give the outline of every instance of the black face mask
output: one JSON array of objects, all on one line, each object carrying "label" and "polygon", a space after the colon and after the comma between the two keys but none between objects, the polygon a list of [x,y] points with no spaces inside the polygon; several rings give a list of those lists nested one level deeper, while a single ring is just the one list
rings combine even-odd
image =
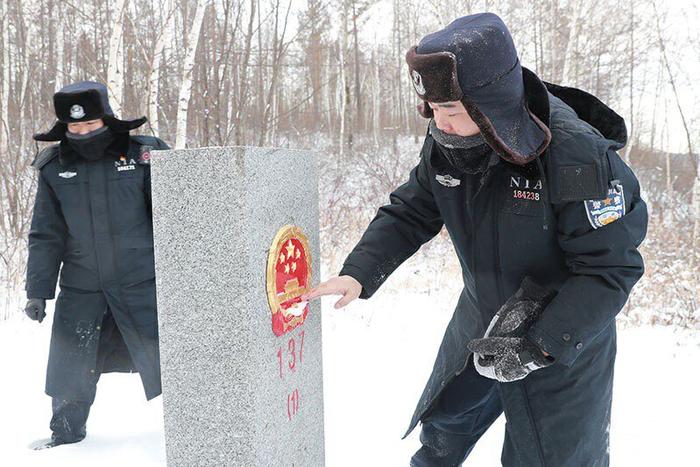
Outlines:
[{"label": "black face mask", "polygon": [[114,140],[113,133],[107,125],[83,135],[66,132],[67,141],[71,148],[84,159],[88,161],[95,161],[100,159],[107,153],[107,149]]},{"label": "black face mask", "polygon": [[462,136],[445,133],[439,129],[433,118],[429,125],[430,132],[445,158],[453,167],[463,173],[473,174],[480,173],[486,170],[492,150],[485,142],[480,133],[472,136]]},{"label": "black face mask", "polygon": [[461,172],[469,174],[481,173],[485,171],[488,165],[492,151],[488,145],[484,144],[471,148],[451,148],[440,145],[441,151],[451,165]]}]

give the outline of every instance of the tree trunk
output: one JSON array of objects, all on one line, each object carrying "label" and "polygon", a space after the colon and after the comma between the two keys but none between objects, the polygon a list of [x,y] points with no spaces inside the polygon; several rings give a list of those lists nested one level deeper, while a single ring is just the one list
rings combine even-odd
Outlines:
[{"label": "tree trunk", "polygon": [[573,72],[577,59],[577,50],[578,38],[580,34],[581,13],[582,5],[582,0],[575,0],[573,3],[572,17],[568,37],[562,57],[564,61],[563,73],[562,74],[563,83],[568,86],[576,86],[577,75],[576,77]]},{"label": "tree trunk", "polygon": [[[676,105],[678,110],[686,137],[689,158],[694,167],[694,177],[692,189],[691,206],[693,214],[693,228],[691,238],[691,245],[697,245],[700,241],[700,172],[692,144],[692,139],[690,131],[677,89],[674,76],[671,70],[668,58],[666,52],[666,44],[661,32],[659,17],[656,6],[656,2],[652,2],[655,18],[658,43],[661,50],[664,66],[668,75]],[[698,248],[694,248],[690,258],[690,267],[694,269],[698,256]]]},{"label": "tree trunk", "polygon": [[111,107],[115,114],[121,116],[122,111],[123,99],[123,39],[124,21],[128,0],[117,0],[116,5],[116,16],[112,28],[109,45],[108,76],[107,83],[110,93]]},{"label": "tree trunk", "polygon": [[256,14],[256,0],[251,0],[250,5],[250,15],[247,29],[245,37],[245,44],[243,50],[243,57],[239,65],[238,80],[238,105],[235,110],[234,123],[234,141],[235,145],[242,145],[242,123],[244,106],[247,104],[248,84],[249,74],[248,70],[251,51],[252,38],[254,31],[253,27]]},{"label": "tree trunk", "polygon": [[55,91],[59,91],[65,82],[64,69],[64,13],[62,8],[56,8],[57,21],[56,28],[57,39],[56,40],[56,51],[55,55],[56,62]]},{"label": "tree trunk", "polygon": [[161,67],[164,62],[166,48],[170,46],[173,37],[175,17],[175,8],[173,0],[166,0],[165,5],[165,18],[163,22],[163,28],[155,44],[148,84],[147,101],[147,112],[153,131],[156,135],[160,134],[158,106],[159,89],[159,85],[161,77]]},{"label": "tree trunk", "polygon": [[192,85],[192,80],[195,55],[199,41],[200,33],[206,7],[208,4],[208,0],[197,0],[196,9],[193,22],[188,35],[187,47],[183,67],[178,102],[175,148],[181,149],[186,147],[187,137],[187,121]]},{"label": "tree trunk", "polygon": [[379,143],[381,126],[380,113],[381,92],[380,61],[379,44],[376,44],[373,56],[372,65],[374,69],[373,89],[372,98],[372,133],[375,146],[379,148]]},{"label": "tree trunk", "polygon": [[339,162],[343,159],[345,147],[345,137],[349,124],[349,114],[348,110],[349,92],[349,86],[347,81],[346,64],[346,60],[345,56],[347,48],[347,27],[348,11],[347,0],[342,0],[342,9],[340,29],[341,39],[339,49],[339,84],[341,92],[341,98],[339,140]]},{"label": "tree trunk", "polygon": [[355,127],[358,131],[362,129],[362,121],[363,117],[360,76],[360,58],[359,49],[358,28],[357,21],[359,14],[356,8],[356,2],[353,2],[352,7],[353,38],[354,44],[354,74],[355,96],[356,105],[355,116]]}]

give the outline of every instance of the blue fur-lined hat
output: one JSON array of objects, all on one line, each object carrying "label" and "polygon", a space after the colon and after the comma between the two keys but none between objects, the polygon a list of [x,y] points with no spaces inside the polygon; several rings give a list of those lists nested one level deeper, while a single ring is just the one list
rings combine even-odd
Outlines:
[{"label": "blue fur-lined hat", "polygon": [[547,94],[546,87],[534,73],[521,66],[512,38],[505,24],[496,14],[482,13],[458,18],[442,30],[429,34],[407,52],[406,59],[415,91],[423,101],[419,108],[420,115],[432,119],[433,113],[427,103],[432,102],[436,103],[460,101],[479,128],[485,140],[500,157],[514,164],[523,165],[533,160],[545,150],[551,139],[551,134],[545,123],[532,112],[530,103],[537,102],[537,97]]}]

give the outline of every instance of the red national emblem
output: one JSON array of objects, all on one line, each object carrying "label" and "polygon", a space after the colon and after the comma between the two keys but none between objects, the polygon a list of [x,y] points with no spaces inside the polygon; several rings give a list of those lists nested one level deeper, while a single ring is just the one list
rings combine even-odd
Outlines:
[{"label": "red national emblem", "polygon": [[279,230],[274,239],[269,251],[267,267],[267,288],[268,300],[272,315],[272,328],[275,335],[279,336],[302,324],[305,320],[309,311],[309,303],[301,301],[301,295],[308,291],[311,281],[311,253],[309,247],[308,240],[299,227],[291,225],[286,225]]}]

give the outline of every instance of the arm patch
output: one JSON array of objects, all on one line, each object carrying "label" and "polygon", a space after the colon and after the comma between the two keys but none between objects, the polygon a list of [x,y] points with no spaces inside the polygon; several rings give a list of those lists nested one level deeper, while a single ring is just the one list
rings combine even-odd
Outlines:
[{"label": "arm patch", "polygon": [[589,222],[594,229],[598,229],[623,217],[626,213],[625,197],[623,186],[619,180],[612,180],[606,197],[602,200],[589,200],[583,201],[587,217]]},{"label": "arm patch", "polygon": [[548,150],[546,159],[548,180],[550,188],[551,203],[556,204],[577,201],[604,199],[607,195],[609,175],[609,166],[606,155],[609,145],[609,141],[601,138],[594,138],[584,133],[564,140]]},{"label": "arm patch", "polygon": [[140,148],[140,153],[139,157],[138,162],[141,165],[150,165],[151,152],[153,149],[153,147],[149,145],[142,145]]},{"label": "arm patch", "polygon": [[587,165],[566,166],[558,168],[559,198],[563,201],[574,201],[590,199],[601,199],[604,195],[604,188],[601,182],[597,168],[595,164],[589,164]]}]

